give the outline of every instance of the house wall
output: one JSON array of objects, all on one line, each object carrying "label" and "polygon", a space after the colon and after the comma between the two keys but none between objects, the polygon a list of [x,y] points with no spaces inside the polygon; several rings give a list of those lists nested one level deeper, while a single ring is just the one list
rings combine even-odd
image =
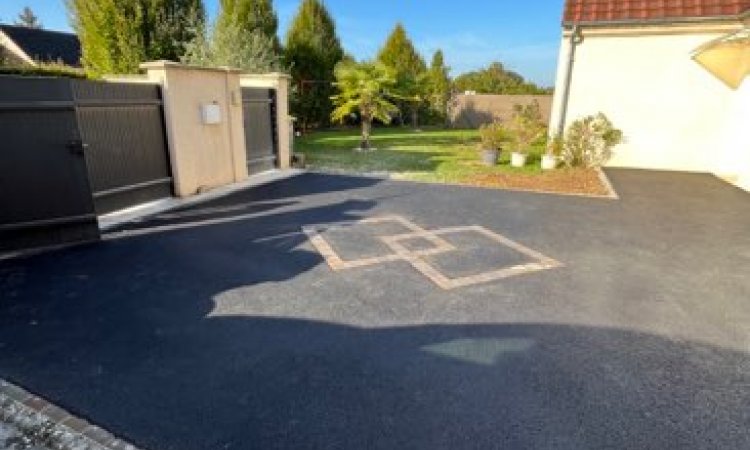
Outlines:
[{"label": "house wall", "polygon": [[[624,27],[605,29],[583,29],[583,42],[577,46],[565,127],[582,116],[604,111],[625,134],[625,143],[617,147],[611,166],[708,172],[720,172],[734,168],[748,151],[747,124],[739,126],[740,117],[749,117],[747,110],[747,90],[733,91],[691,59],[691,53],[702,44],[741,28],[739,22],[681,26]],[[561,48],[556,90],[550,127],[556,130],[562,111],[564,84],[570,43],[566,33]]]},{"label": "house wall", "polygon": [[735,100],[732,105],[732,114],[733,120],[729,121],[727,137],[724,146],[726,150],[724,153],[725,156],[724,165],[717,173],[727,174],[731,175],[736,174],[736,183],[743,188],[750,191],[750,79],[746,79],[738,91]]}]

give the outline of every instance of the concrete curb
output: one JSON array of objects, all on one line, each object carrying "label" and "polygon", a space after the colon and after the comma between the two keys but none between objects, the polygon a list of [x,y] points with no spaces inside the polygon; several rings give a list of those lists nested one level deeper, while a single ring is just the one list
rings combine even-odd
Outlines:
[{"label": "concrete curb", "polygon": [[34,395],[20,387],[4,380],[0,379],[0,420],[16,428],[24,435],[31,435],[40,440],[42,445],[55,450],[139,450],[138,448],[116,437],[107,431],[82,419],[75,416],[40,397]]}]

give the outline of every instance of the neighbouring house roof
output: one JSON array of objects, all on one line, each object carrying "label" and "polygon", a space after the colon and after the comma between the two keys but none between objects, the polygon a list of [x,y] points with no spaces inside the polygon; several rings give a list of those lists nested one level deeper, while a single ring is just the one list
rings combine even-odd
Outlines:
[{"label": "neighbouring house roof", "polygon": [[81,67],[81,47],[78,38],[75,34],[17,26],[0,24],[0,31],[16,44],[28,57],[35,61],[50,62],[61,62],[67,65]]},{"label": "neighbouring house roof", "polygon": [[750,11],[750,0],[566,0],[563,23],[569,25],[580,23],[588,24],[595,23],[642,23],[672,21],[676,22],[699,19],[736,18]]}]

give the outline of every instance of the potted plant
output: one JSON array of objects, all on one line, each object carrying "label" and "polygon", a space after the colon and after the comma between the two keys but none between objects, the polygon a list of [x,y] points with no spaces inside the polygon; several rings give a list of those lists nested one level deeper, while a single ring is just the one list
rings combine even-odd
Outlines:
[{"label": "potted plant", "polygon": [[499,122],[494,122],[480,126],[479,131],[481,143],[480,144],[481,157],[484,164],[489,166],[493,166],[497,164],[503,143],[507,142],[509,137],[507,129]]},{"label": "potted plant", "polygon": [[558,163],[558,159],[561,155],[564,143],[561,136],[556,136],[551,138],[547,145],[545,154],[542,156],[541,165],[542,170],[553,170],[557,167]]},{"label": "potted plant", "polygon": [[515,150],[511,156],[511,165],[514,167],[521,167],[525,166],[531,145],[543,137],[545,132],[545,128],[542,118],[541,110],[538,102],[535,101],[527,105],[515,105],[515,113],[511,122],[511,126],[515,143]]}]

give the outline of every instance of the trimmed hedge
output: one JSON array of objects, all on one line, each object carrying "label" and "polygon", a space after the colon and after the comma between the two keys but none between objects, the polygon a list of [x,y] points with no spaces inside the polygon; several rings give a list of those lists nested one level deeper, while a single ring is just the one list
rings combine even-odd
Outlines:
[{"label": "trimmed hedge", "polygon": [[34,76],[66,77],[69,78],[86,78],[85,72],[81,69],[60,64],[53,64],[45,63],[38,66],[0,66],[0,75]]}]

